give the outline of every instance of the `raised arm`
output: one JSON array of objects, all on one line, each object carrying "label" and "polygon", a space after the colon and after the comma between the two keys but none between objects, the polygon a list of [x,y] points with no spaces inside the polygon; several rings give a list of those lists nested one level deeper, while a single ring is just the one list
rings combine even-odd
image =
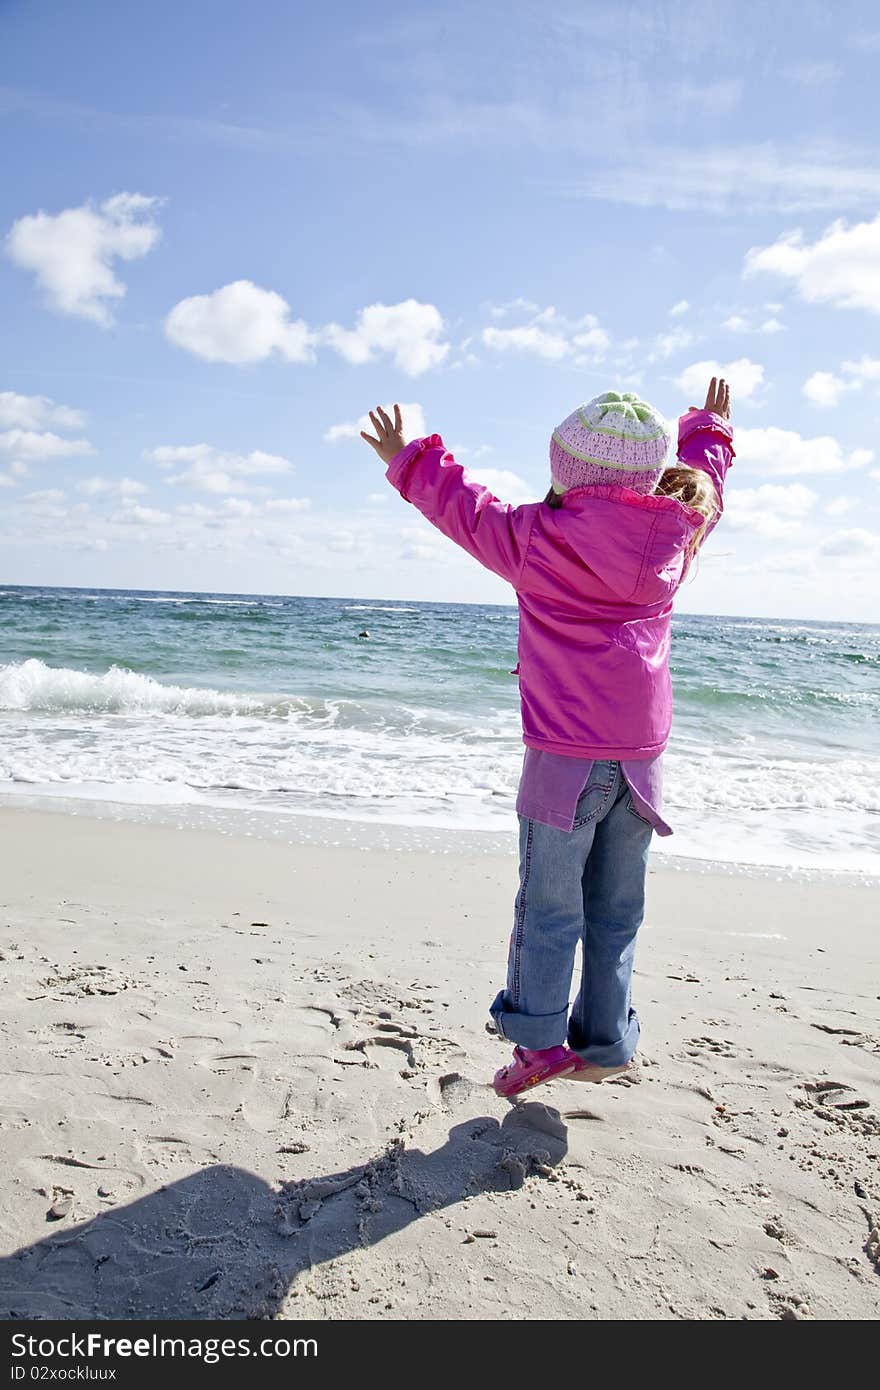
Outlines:
[{"label": "raised arm", "polygon": [[730,421],[730,393],[728,384],[722,379],[712,378],[703,410],[693,406],[680,418],[677,456],[681,463],[706,472],[712,480],[718,497],[719,511],[723,510],[723,493],[727,473],[735,456],[732,444],[733,430]]},{"label": "raised arm", "polygon": [[381,407],[369,414],[377,437],[361,433],[387,465],[386,476],[403,498],[413,504],[435,527],[488,568],[515,586],[522,572],[537,504],[515,508],[500,501],[465,470],[445,447],[441,437],[435,434],[405,444],[399,407],[395,406],[394,423]]}]

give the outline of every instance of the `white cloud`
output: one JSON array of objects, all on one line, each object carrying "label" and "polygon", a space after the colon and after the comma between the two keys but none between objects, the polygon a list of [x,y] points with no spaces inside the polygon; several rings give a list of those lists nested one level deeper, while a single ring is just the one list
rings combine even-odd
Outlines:
[{"label": "white cloud", "polygon": [[801,60],[786,64],[783,70],[783,75],[802,86],[813,87],[826,85],[837,80],[841,74],[841,70],[837,64],[829,60]]},{"label": "white cloud", "polygon": [[107,479],[100,476],[95,476],[78,481],[76,485],[76,490],[85,496],[107,496],[130,497],[146,494],[150,490],[146,485],[136,480],[126,477],[116,480]]},{"label": "white cloud", "polygon": [[865,355],[857,361],[849,360],[842,363],[842,370],[861,381],[880,381],[880,358],[871,358]]},{"label": "white cloud", "polygon": [[153,216],[160,200],[138,194],[120,193],[95,206],[90,203],[52,215],[42,212],[17,219],[6,238],[6,253],[17,266],[34,272],[51,308],[107,326],[113,323],[111,304],[125,295],[126,287],[114,274],[113,263],[118,260],[128,261],[147,255],[161,235]]},{"label": "white cloud", "polygon": [[[642,395],[643,375],[641,372],[633,371],[618,371],[616,382],[616,386],[628,391],[633,391]],[[626,365],[625,361],[619,360],[614,364],[619,368]]]},{"label": "white cloud", "polygon": [[834,516],[841,515],[852,509],[855,504],[855,499],[844,496],[839,496],[828,503],[824,510],[827,515]]},{"label": "white cloud", "polygon": [[0,427],[39,431],[51,425],[61,429],[82,429],[85,422],[82,412],[56,403],[44,396],[27,396],[8,391],[0,393]]},{"label": "white cloud", "polygon": [[530,352],[547,360],[557,361],[567,356],[571,350],[568,340],[562,335],[548,332],[536,325],[531,325],[508,329],[485,328],[482,333],[482,340],[485,345],[493,350],[505,352],[510,350]]},{"label": "white cloud", "polygon": [[283,498],[267,500],[264,504],[264,510],[269,513],[282,514],[294,514],[309,510],[311,506],[311,499],[306,497],[300,498]]},{"label": "white cloud", "polygon": [[535,302],[522,297],[517,297],[501,305],[489,305],[489,311],[492,317],[500,318],[512,311],[522,312],[528,314],[534,314],[539,312],[540,306]]},{"label": "white cloud", "polygon": [[722,365],[713,359],[692,363],[675,380],[676,386],[696,404],[700,405],[704,399],[706,390],[712,377],[723,377],[730,385],[734,405],[740,400],[749,400],[763,383],[765,370],[762,365],[753,362],[747,358],[741,358]]},{"label": "white cloud", "polygon": [[745,317],[739,314],[733,314],[722,323],[722,327],[734,332],[749,333],[768,335],[783,331],[785,326],[778,318],[772,317],[755,326]]},{"label": "white cloud", "polygon": [[812,475],[818,474],[851,472],[864,466],[873,459],[872,450],[857,448],[846,454],[836,439],[831,436],[822,436],[806,439],[796,432],[773,427],[753,429],[741,428],[736,431],[735,445],[738,469],[747,472],[761,472],[771,476]]},{"label": "white cloud", "polygon": [[880,536],[873,534],[861,527],[835,533],[820,544],[819,549],[824,554],[843,557],[855,557],[873,553],[880,548]]},{"label": "white cloud", "polygon": [[880,380],[880,359],[865,356],[857,361],[850,360],[844,362],[840,370],[845,375],[837,376],[830,372],[818,371],[812,374],[802,386],[803,394],[815,405],[822,407],[832,407],[837,405],[845,392],[860,390],[868,382]]},{"label": "white cloud", "polygon": [[880,171],[869,154],[827,141],[783,145],[769,141],[758,144],[697,149],[691,147],[646,147],[643,158],[629,163],[622,159],[590,169],[580,182],[569,181],[558,190],[564,196],[604,200],[642,207],[661,206],[679,211],[718,212],[747,208],[749,212],[796,212],[852,206],[876,206],[880,193]]},{"label": "white cloud", "polygon": [[254,504],[250,500],[230,497],[223,502],[221,510],[225,514],[229,516],[238,517],[251,516],[255,510]]},{"label": "white cloud", "polygon": [[[401,403],[400,404],[404,433],[407,440],[421,438],[428,434],[423,408],[419,403]],[[345,439],[359,439],[362,430],[372,433],[373,428],[368,412],[355,422],[345,422],[330,427],[323,436],[326,442],[335,443]],[[383,407],[393,419],[393,404],[385,403]]]},{"label": "white cloud", "polygon": [[206,492],[224,494],[243,487],[241,479],[250,477],[275,476],[292,472],[294,467],[286,458],[257,450],[245,455],[225,453],[206,443],[189,446],[162,446],[146,451],[144,456],[170,474],[166,481],[172,484],[183,483]]},{"label": "white cloud", "polygon": [[322,329],[321,338],[354,366],[369,363],[376,359],[377,354],[389,353],[398,368],[407,375],[415,377],[442,363],[449,353],[450,345],[442,340],[445,325],[439,310],[433,305],[409,299],[393,305],[378,303],[366,307],[359,312],[354,329],[346,329],[334,322]]},{"label": "white cloud", "polygon": [[424,561],[444,565],[454,561],[454,551],[451,556],[448,547],[443,545],[443,539],[438,532],[425,523],[412,526],[404,526],[399,528],[394,539],[403,544],[403,549],[397,551],[396,558],[402,560]]},{"label": "white cloud", "polygon": [[179,505],[176,509],[176,515],[197,518],[207,518],[212,517],[216,514],[215,510],[201,503],[188,503]]},{"label": "white cloud", "polygon": [[559,361],[572,356],[576,365],[587,365],[603,359],[611,340],[594,315],[588,314],[577,320],[570,320],[550,306],[533,314],[530,323],[502,329],[491,326],[482,329],[481,340],[485,346],[496,352],[528,352],[548,361]]},{"label": "white cloud", "polygon": [[156,526],[164,525],[172,521],[172,515],[161,510],[132,503],[124,504],[123,510],[114,514],[112,520],[118,523],[125,524]]},{"label": "white cloud", "polygon": [[729,488],[725,498],[725,521],[734,529],[747,529],[762,537],[773,538],[791,534],[800,529],[803,520],[814,507],[818,499],[818,494],[799,483],[789,485],[765,484],[753,489]]},{"label": "white cloud", "polygon": [[171,483],[178,483],[183,482],[207,492],[216,494],[229,493],[237,486],[236,480],[230,474],[220,471],[212,472],[199,467],[184,474],[173,476],[167,480]]},{"label": "white cloud", "polygon": [[311,329],[304,321],[291,319],[289,305],[280,295],[242,279],[208,294],[184,299],[172,308],[165,321],[165,332],[173,343],[206,360],[239,364],[262,361],[275,352],[291,362],[313,361],[315,345],[322,341],[355,366],[373,362],[381,353],[390,355],[398,368],[406,374],[415,377],[445,361],[451,346],[442,340],[445,324],[436,306],[411,299],[392,305],[377,303],[361,309],[351,330],[333,322],[321,329]]},{"label": "white cloud", "polygon": [[335,553],[350,553],[358,549],[359,537],[350,531],[338,530],[329,534],[326,543],[328,549]]},{"label": "white cloud", "polygon": [[601,360],[608,348],[610,343],[609,336],[605,330],[599,327],[594,327],[584,332],[576,333],[572,339],[572,344],[579,354],[575,359],[576,365]]},{"label": "white cloud", "polygon": [[849,36],[847,42],[849,47],[866,53],[880,53],[880,30],[876,31],[866,31]]},{"label": "white cloud", "polygon": [[23,503],[28,505],[41,506],[44,504],[57,504],[63,502],[65,495],[63,491],[58,489],[45,489],[26,494],[22,499]]},{"label": "white cloud", "polygon": [[24,463],[37,462],[57,457],[92,455],[96,452],[94,448],[86,439],[66,439],[50,431],[40,432],[16,428],[0,433],[0,451],[7,454]]},{"label": "white cloud", "polygon": [[469,471],[474,480],[487,488],[500,500],[516,505],[540,500],[536,495],[536,490],[517,474],[512,471],[479,467]]},{"label": "white cloud", "polygon": [[[729,112],[740,103],[744,89],[744,81],[740,78],[720,78],[713,84],[711,99],[713,113]],[[668,88],[672,101],[687,107],[693,107],[703,111],[706,106],[707,95],[704,81],[692,82],[676,82]]]},{"label": "white cloud", "polygon": [[195,296],[179,301],[165,318],[165,332],[170,341],[207,361],[240,364],[263,361],[275,352],[292,363],[312,360],[315,337],[304,321],[291,319],[289,305],[278,293],[261,288],[248,280],[238,280],[208,294]]},{"label": "white cloud", "polygon": [[370,428],[369,416],[362,416],[359,422],[344,422],[331,426],[325,433],[323,437],[325,442],[336,443],[345,439],[358,439],[361,430]]},{"label": "white cloud", "polygon": [[856,389],[857,383],[853,381],[847,381],[828,372],[822,371],[816,371],[803,384],[802,391],[805,396],[812,404],[822,407],[832,407],[838,404],[843,393],[849,390]]},{"label": "white cloud", "polygon": [[655,360],[655,358],[666,359],[690,345],[693,340],[692,334],[684,329],[676,329],[670,332],[658,334],[655,340],[655,352],[649,356],[649,360]]},{"label": "white cloud", "polygon": [[53,424],[62,429],[81,429],[84,423],[83,413],[66,406],[58,405],[45,396],[27,396],[12,392],[1,392],[0,397],[0,426],[10,426],[0,432],[0,452],[11,459],[7,473],[3,474],[0,486],[11,486],[16,479],[28,476],[30,465],[54,458],[82,456],[95,454],[93,446],[84,438],[64,438],[44,426]]},{"label": "white cloud", "polygon": [[862,308],[880,314],[880,214],[875,219],[849,226],[841,219],[835,221],[813,244],[805,243],[801,230],[786,233],[770,246],[750,249],[746,256],[743,273],[747,277],[767,273],[792,281],[801,299],[812,304],[830,304],[837,307]]},{"label": "white cloud", "polygon": [[429,545],[422,542],[408,544],[399,554],[399,560],[404,561],[435,561],[439,558],[436,550]]},{"label": "white cloud", "polygon": [[[271,525],[277,523],[282,529],[278,532],[290,540],[289,525],[282,525],[289,518],[307,513],[312,508],[311,498],[274,498],[258,501],[228,495],[218,506],[207,506],[201,503],[182,504],[175,509],[175,518],[196,522],[213,529],[226,529],[245,519]],[[270,540],[273,532],[251,529],[248,534]]]},{"label": "white cloud", "polygon": [[679,316],[687,312],[690,307],[689,301],[685,299],[681,299],[672,306],[669,311],[670,316]]}]

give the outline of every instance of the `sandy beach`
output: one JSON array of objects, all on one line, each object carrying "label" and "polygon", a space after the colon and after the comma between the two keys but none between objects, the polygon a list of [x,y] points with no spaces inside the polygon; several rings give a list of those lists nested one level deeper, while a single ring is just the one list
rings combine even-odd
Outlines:
[{"label": "sandy beach", "polygon": [[4,993],[0,1161],[3,1172],[0,1316],[53,1318],[592,1319],[873,1319],[880,1310],[880,1014],[875,892],[862,886],[653,869],[635,982],[644,1035],[637,1077],[595,1087],[563,1081],[514,1106],[497,1099],[489,1083],[509,1046],[486,1031],[486,1007],[501,978],[516,875],[513,854],[457,855],[313,847],[28,810],[1,810],[0,960]]}]

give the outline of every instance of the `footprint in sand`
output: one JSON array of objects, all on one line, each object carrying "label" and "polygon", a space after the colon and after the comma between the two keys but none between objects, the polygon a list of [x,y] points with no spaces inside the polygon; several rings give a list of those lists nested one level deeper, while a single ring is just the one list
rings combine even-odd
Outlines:
[{"label": "footprint in sand", "polygon": [[729,1040],[716,1038],[708,1035],[685,1039],[685,1050],[689,1056],[696,1056],[705,1051],[727,1058],[735,1058],[738,1054],[734,1043]]},{"label": "footprint in sand", "polygon": [[162,1060],[159,1055],[152,1056],[145,1052],[137,1052],[121,1055],[110,1055],[106,1054],[93,1056],[87,1059],[108,1067],[115,1072],[119,1070],[138,1067]]},{"label": "footprint in sand", "polygon": [[307,1015],[316,1014],[320,1016],[317,1020],[308,1018],[303,1021],[314,1026],[321,1023],[325,1020],[333,1029],[338,1030],[351,1021],[352,1016],[348,1010],[344,1010],[340,1006],[333,1004],[315,1004],[303,1006],[301,1012]]},{"label": "footprint in sand", "polygon": [[407,1069],[411,1071],[416,1068],[416,1059],[411,1044],[405,1039],[394,1036],[378,1034],[368,1038],[361,1039],[349,1044],[346,1051],[362,1052],[370,1065],[380,1067],[390,1071],[400,1071],[401,1056],[405,1062]]},{"label": "footprint in sand", "polygon": [[72,1052],[73,1048],[86,1041],[87,1037],[86,1029],[89,1025],[80,1025],[70,1022],[58,1022],[38,1030],[34,1030],[40,1043],[48,1047],[53,1057],[60,1058],[68,1056]]},{"label": "footprint in sand", "polygon": [[[804,1081],[793,1096],[795,1106],[826,1126],[834,1126],[836,1142],[850,1142],[851,1149],[833,1156],[833,1165],[824,1174],[839,1183],[841,1177],[840,1169],[847,1171],[847,1164],[853,1163],[865,1140],[875,1141],[880,1134],[880,1118],[872,1109],[868,1100],[847,1083],[822,1078],[815,1081]],[[827,1127],[824,1134],[833,1133]],[[807,1159],[807,1166],[811,1166],[811,1161]],[[823,1157],[817,1153],[812,1157]]]},{"label": "footprint in sand", "polygon": [[394,1013],[402,1013],[410,1011],[429,1012],[435,1007],[432,999],[427,996],[427,987],[414,981],[408,986],[396,986],[372,980],[353,980],[340,993],[353,1006],[360,1006],[360,1011],[369,1012],[380,1018],[392,1018]]},{"label": "footprint in sand", "polygon": [[136,987],[137,982],[130,976],[103,965],[90,966],[74,964],[66,971],[48,977],[39,981],[42,987],[53,991],[59,996],[112,996]]},{"label": "footprint in sand", "polygon": [[339,1067],[365,1066],[397,1074],[405,1080],[421,1079],[427,1067],[441,1064],[446,1058],[463,1055],[459,1044],[419,1028],[420,1021],[406,1016],[431,1011],[432,1001],[414,997],[401,987],[370,980],[351,980],[335,995],[326,995],[296,1011],[298,1024],[314,1037],[315,1031],[324,1036],[334,1064]]}]

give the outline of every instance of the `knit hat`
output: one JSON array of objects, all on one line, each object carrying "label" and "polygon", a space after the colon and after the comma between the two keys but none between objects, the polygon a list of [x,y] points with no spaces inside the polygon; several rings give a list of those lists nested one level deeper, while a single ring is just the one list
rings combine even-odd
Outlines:
[{"label": "knit hat", "polygon": [[632,393],[620,394],[612,390],[577,408],[553,433],[550,444],[550,456],[553,490],[558,493],[591,485],[616,484],[646,495],[653,492],[664,468],[671,440],[668,424],[655,410]]}]

